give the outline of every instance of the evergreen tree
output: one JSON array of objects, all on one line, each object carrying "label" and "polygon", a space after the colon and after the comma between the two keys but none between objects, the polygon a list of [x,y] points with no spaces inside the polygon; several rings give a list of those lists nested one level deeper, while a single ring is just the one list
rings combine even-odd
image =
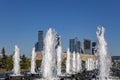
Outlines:
[{"label": "evergreen tree", "polygon": [[0,57],[0,68],[2,68],[2,57]]},{"label": "evergreen tree", "polygon": [[2,53],[2,57],[3,57],[7,56],[5,54],[5,48],[3,46],[2,50],[1,55]]},{"label": "evergreen tree", "polygon": [[5,54],[5,48],[3,46],[2,50],[1,55],[2,53],[2,68],[6,69],[6,64],[7,56]]}]

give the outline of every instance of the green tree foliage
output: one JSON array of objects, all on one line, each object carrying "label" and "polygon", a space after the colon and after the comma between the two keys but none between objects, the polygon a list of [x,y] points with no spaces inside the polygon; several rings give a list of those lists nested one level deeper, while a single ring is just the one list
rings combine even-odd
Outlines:
[{"label": "green tree foliage", "polygon": [[66,59],[65,57],[62,61],[62,64],[61,62],[62,67],[66,67]]},{"label": "green tree foliage", "polygon": [[5,57],[5,48],[3,46],[2,51],[3,52],[1,52],[3,57]]},{"label": "green tree foliage", "polygon": [[12,55],[11,55],[7,57],[7,68],[5,68],[9,71],[13,69],[13,62],[12,58],[13,60]]},{"label": "green tree foliage", "polygon": [[40,67],[41,65],[42,60],[36,60],[36,67]]},{"label": "green tree foliage", "polygon": [[1,61],[1,68],[6,68],[7,67],[6,63],[7,65],[6,61],[7,63],[7,56],[5,54],[5,48],[2,48],[2,53],[1,51],[2,56]]},{"label": "green tree foliage", "polygon": [[2,68],[2,57],[0,57],[0,68]]},{"label": "green tree foliage", "polygon": [[30,67],[30,60],[23,54],[21,57],[21,63],[20,61],[21,67],[21,69],[29,69]]}]

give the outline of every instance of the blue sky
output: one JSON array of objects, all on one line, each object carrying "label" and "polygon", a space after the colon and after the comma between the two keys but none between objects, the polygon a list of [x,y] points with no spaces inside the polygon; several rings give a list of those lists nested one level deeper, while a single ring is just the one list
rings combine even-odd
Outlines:
[{"label": "blue sky", "polygon": [[108,44],[108,50],[110,54],[115,55],[120,55],[120,36],[119,38],[120,30],[120,4],[119,6],[120,2],[119,0],[0,0],[0,49],[2,49],[2,47],[5,47],[7,55],[8,54],[12,54],[14,50],[14,45],[16,44],[20,47],[21,53],[30,56],[32,48],[37,41],[37,31],[40,29],[44,30],[45,33],[47,31],[49,27],[54,28],[55,28],[58,34],[61,35],[62,39],[62,44],[65,51],[68,46],[68,42],[70,38],[78,37],[82,43],[84,38],[88,38],[92,40],[92,41],[96,41],[96,34],[97,26],[100,25],[104,26],[106,28],[105,37]]}]

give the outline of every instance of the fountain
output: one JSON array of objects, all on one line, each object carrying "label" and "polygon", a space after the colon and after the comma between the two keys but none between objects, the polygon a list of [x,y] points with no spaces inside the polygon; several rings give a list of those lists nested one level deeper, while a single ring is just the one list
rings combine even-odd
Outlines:
[{"label": "fountain", "polygon": [[77,72],[80,72],[82,68],[81,64],[81,60],[80,55],[77,51]]},{"label": "fountain", "polygon": [[43,79],[46,79],[51,80],[56,77],[57,72],[56,67],[56,57],[57,59],[56,55],[55,46],[56,38],[56,34],[55,30],[54,30],[50,28],[47,33],[44,41],[44,52],[42,60],[42,67],[41,65],[42,75]]},{"label": "fountain", "polygon": [[57,75],[61,75],[61,61],[62,63],[61,59],[62,49],[61,45],[62,44],[58,45],[57,52]]},{"label": "fountain", "polygon": [[98,69],[98,60],[96,60],[95,63],[95,69]]},{"label": "fountain", "polygon": [[92,58],[88,58],[86,61],[86,67],[87,71],[92,71],[94,68],[94,60]]},{"label": "fountain", "polygon": [[72,63],[72,72],[75,73],[76,71],[76,54],[74,50],[73,54]]},{"label": "fountain", "polygon": [[70,61],[70,52],[68,47],[67,51],[67,55],[66,66],[66,73],[69,74],[70,74],[70,64],[71,66]]},{"label": "fountain", "polygon": [[36,62],[36,57],[35,48],[32,49],[32,53],[31,64],[31,71],[30,69],[31,74],[36,74],[35,70]]},{"label": "fountain", "polygon": [[98,31],[96,32],[98,41],[97,49],[98,47],[97,51],[99,60],[99,79],[102,80],[106,80],[104,79],[108,78],[110,70],[110,59],[108,55],[107,48],[107,44],[105,40],[104,35],[105,29],[102,27],[100,27],[102,28],[98,27]]},{"label": "fountain", "polygon": [[13,67],[13,76],[19,76],[20,74],[20,53],[19,49],[17,45],[15,45],[15,52],[13,58],[13,64],[14,62]]}]

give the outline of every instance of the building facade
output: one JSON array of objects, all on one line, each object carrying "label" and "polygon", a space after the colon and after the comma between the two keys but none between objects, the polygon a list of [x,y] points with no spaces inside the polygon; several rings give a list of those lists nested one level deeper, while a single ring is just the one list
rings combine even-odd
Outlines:
[{"label": "building facade", "polygon": [[73,51],[77,52],[80,52],[81,48],[80,50],[80,42],[77,37],[69,40],[69,44],[70,52],[75,52]]},{"label": "building facade", "polygon": [[95,50],[96,44],[96,42],[92,42],[92,54],[95,54],[96,52],[96,48]]},{"label": "building facade", "polygon": [[42,51],[43,49],[43,32],[44,31],[40,30],[38,32],[38,41],[35,45],[35,51]]},{"label": "building facade", "polygon": [[84,52],[87,53],[92,53],[91,46],[91,40],[89,39],[84,39]]}]

